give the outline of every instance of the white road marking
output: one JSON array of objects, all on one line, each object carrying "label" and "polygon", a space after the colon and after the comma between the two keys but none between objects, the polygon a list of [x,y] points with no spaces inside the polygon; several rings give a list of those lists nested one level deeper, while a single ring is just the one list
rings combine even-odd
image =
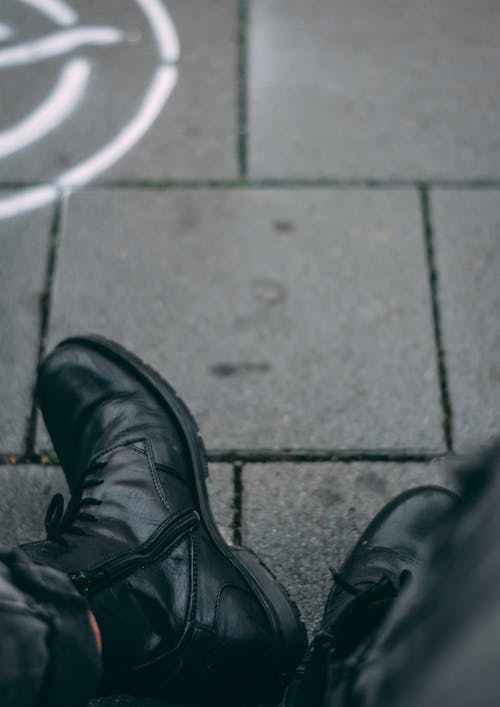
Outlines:
[{"label": "white road marking", "polygon": [[123,39],[123,33],[112,27],[85,27],[76,29],[67,30],[50,35],[42,39],[6,48],[0,50],[0,68],[5,68],[33,63],[69,52],[86,44],[97,45],[106,45],[120,43]]},{"label": "white road marking", "polygon": [[13,196],[0,200],[0,219],[10,218],[17,215],[22,212],[45,206],[53,202],[57,197],[57,189],[52,185],[45,186],[27,189],[27,191],[19,192]]},{"label": "white road marking", "polygon": [[117,136],[113,141],[93,156],[76,167],[59,176],[55,183],[60,187],[70,189],[86,184],[112,165],[132,148],[150,128],[160,113],[177,82],[177,68],[170,66],[159,67],[144,98],[140,109],[130,122]]},{"label": "white road marking", "polygon": [[78,15],[67,3],[62,0],[20,0],[25,3],[36,9],[53,21],[61,26],[69,26],[76,23],[78,19]]},{"label": "white road marking", "polygon": [[[176,84],[178,75],[177,68],[171,65],[179,60],[180,46],[175,26],[168,11],[160,0],[135,0],[145,14],[157,44],[160,65],[157,69],[138,110],[129,122],[112,141],[89,158],[55,178],[51,184],[29,188],[6,197],[0,200],[0,219],[12,217],[24,212],[50,204],[61,194],[65,195],[75,188],[86,184],[97,177],[125,155],[143,136],[157,119]],[[103,44],[116,43],[124,40],[123,34],[116,29],[104,27],[88,27],[63,32],[32,43],[0,50],[0,67],[29,63],[68,52],[83,44]],[[63,0],[21,0],[36,8],[62,26],[68,26],[78,21],[78,15]],[[43,123],[49,131],[50,111],[42,111],[47,108],[48,100],[18,127],[26,126],[40,110],[45,122],[38,122],[39,131]],[[59,104],[59,110],[69,111],[69,102],[77,103],[80,98],[76,89],[67,105]],[[29,54],[18,49],[29,48]],[[83,72],[77,82],[83,83]],[[37,53],[32,55],[34,48]]]},{"label": "white road marking", "polygon": [[84,95],[91,70],[89,62],[82,59],[74,59],[63,70],[60,78],[54,90],[29,116],[19,123],[15,127],[0,133],[0,159],[24,148],[45,136],[60,125],[74,110]]},{"label": "white road marking", "polygon": [[156,39],[161,59],[168,62],[178,62],[180,53],[180,45],[175,26],[167,9],[159,0],[135,0],[141,7],[149,22],[153,33]]}]

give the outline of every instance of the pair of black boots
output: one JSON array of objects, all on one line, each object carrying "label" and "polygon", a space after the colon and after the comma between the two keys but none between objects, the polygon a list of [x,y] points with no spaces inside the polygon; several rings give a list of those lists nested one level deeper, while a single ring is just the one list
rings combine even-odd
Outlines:
[{"label": "pair of black boots", "polygon": [[330,592],[321,629],[306,653],[306,634],[293,601],[257,556],[245,548],[229,546],[219,533],[210,510],[205,483],[208,472],[203,443],[193,417],[172,388],[151,369],[120,346],[96,336],[70,338],[59,345],[41,364],[38,377],[38,401],[71,490],[71,500],[64,511],[62,496],[54,496],[46,516],[47,539],[22,546],[32,560],[65,571],[86,598],[102,632],[105,692],[119,691],[162,698],[171,702],[217,704],[277,704],[287,684],[286,705],[318,704],[323,694],[325,666],[355,653],[380,624],[397,594],[422,556],[438,518],[455,502],[451,493],[431,486],[405,493],[386,507],[372,522],[349,557]]}]

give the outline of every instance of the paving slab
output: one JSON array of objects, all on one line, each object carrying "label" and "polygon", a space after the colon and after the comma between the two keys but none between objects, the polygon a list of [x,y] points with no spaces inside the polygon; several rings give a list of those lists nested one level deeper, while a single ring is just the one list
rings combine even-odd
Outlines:
[{"label": "paving slab", "polygon": [[[0,409],[0,451],[4,453],[23,453],[27,424],[31,411],[33,385],[37,360],[40,323],[40,298],[43,293],[52,214],[53,209],[49,208],[0,223],[0,279],[2,291],[0,298],[0,330],[2,334],[0,345],[0,376],[2,388],[2,405]],[[0,192],[0,200],[5,192]]]},{"label": "paving slab", "polygon": [[350,464],[275,464],[246,466],[243,473],[244,500],[243,513],[243,543],[254,549],[260,554],[298,603],[310,632],[314,631],[321,619],[323,607],[332,581],[329,567],[339,568],[361,533],[378,511],[397,494],[410,488],[429,483],[453,487],[453,482],[446,464],[435,462],[431,464],[354,463]]},{"label": "paving slab", "polygon": [[172,384],[195,412],[208,448],[267,447],[442,448],[439,400],[428,289],[417,197],[413,191],[244,191],[197,190],[102,192],[90,190],[71,197],[59,255],[50,332],[51,346],[65,336],[92,330],[118,340],[155,366]]},{"label": "paving slab", "polygon": [[[5,546],[13,546],[23,542],[45,538],[44,522],[45,514],[51,498],[56,493],[62,493],[67,502],[69,494],[63,471],[59,466],[39,465],[10,465],[0,467],[0,530],[1,544]],[[207,483],[210,500],[215,519],[227,541],[232,541],[232,526],[234,502],[233,497],[232,468],[227,465],[210,465],[210,477]]]},{"label": "paving slab", "polygon": [[251,3],[249,78],[250,82],[250,172],[253,177],[286,177],[423,178],[440,177],[471,178],[500,176],[500,136],[497,127],[500,115],[500,75],[497,69],[500,62],[500,5],[494,0],[422,0],[417,3],[402,3],[396,0],[256,0]]},{"label": "paving slab", "polygon": [[209,469],[210,476],[207,480],[207,486],[211,508],[217,524],[226,542],[233,543],[233,523],[235,502],[234,493],[233,470],[231,465],[221,464],[210,464]]},{"label": "paving slab", "polygon": [[484,444],[500,434],[500,363],[498,353],[500,349],[500,191],[476,192],[458,191],[450,192],[436,191],[432,196],[437,265],[438,269],[444,339],[451,397],[455,443],[457,450]]},{"label": "paving slab", "polygon": [[[99,165],[87,165],[73,180],[77,182],[101,176],[104,168],[111,167],[105,178],[122,179],[147,179],[225,177],[235,176],[237,168],[236,145],[236,0],[219,0],[208,4],[202,0],[172,0],[167,3],[171,20],[162,21],[161,3],[138,0],[74,0],[75,21],[68,26],[52,21],[29,5],[8,1],[2,11],[2,19],[14,32],[4,52],[0,51],[0,69],[3,99],[0,117],[0,180],[36,180],[51,181],[67,173],[99,152]],[[22,57],[7,53],[11,48],[23,48],[29,44]],[[132,154],[112,167],[120,155],[130,150]],[[151,8],[150,15],[156,18],[152,25],[142,8]],[[177,64],[177,56],[175,32],[180,42],[180,58]],[[145,132],[145,136],[136,148],[131,147]],[[7,151],[4,131],[10,131]],[[155,31],[164,44],[160,51]],[[35,51],[41,42],[45,43],[41,53]],[[26,131],[33,142],[25,145]],[[59,50],[61,41],[66,43],[66,50]],[[25,120],[34,120],[27,130]],[[21,149],[10,154],[15,144]],[[157,114],[152,130],[149,125]]]}]

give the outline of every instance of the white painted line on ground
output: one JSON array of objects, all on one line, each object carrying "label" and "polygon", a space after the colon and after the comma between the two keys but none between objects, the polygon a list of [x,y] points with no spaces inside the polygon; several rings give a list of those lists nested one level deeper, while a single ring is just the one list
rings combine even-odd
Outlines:
[{"label": "white painted line on ground", "polygon": [[176,62],[179,60],[180,52],[180,45],[175,26],[169,13],[165,6],[158,0],[135,0],[147,17],[158,45],[160,56],[163,61]]},{"label": "white painted line on ground", "polygon": [[56,182],[59,187],[71,189],[86,184],[111,166],[134,146],[150,128],[160,113],[177,82],[177,68],[170,66],[159,67],[155,76],[144,98],[140,109],[131,121],[117,136],[113,141],[93,156],[76,167],[60,175]]},{"label": "white painted line on ground", "polygon": [[18,193],[11,197],[0,200],[0,219],[8,218],[16,216],[20,213],[47,205],[53,202],[57,197],[57,189],[53,186],[48,185],[29,189],[25,191]]},{"label": "white painted line on ground", "polygon": [[67,53],[84,45],[107,45],[119,43],[124,39],[123,33],[112,27],[85,27],[67,30],[53,34],[41,39],[0,50],[0,68],[5,68],[33,63]]},{"label": "white painted line on ground", "polygon": [[[178,71],[172,64],[179,60],[180,45],[175,26],[168,11],[160,0],[134,0],[146,16],[157,45],[160,65],[157,69],[138,110],[127,125],[120,131],[114,139],[92,156],[53,179],[51,184],[27,189],[0,200],[0,219],[12,217],[22,212],[49,204],[61,193],[66,193],[93,180],[123,157],[144,135],[156,120],[177,83]],[[110,27],[86,27],[66,30],[37,41],[0,50],[0,68],[33,62],[68,52],[84,44],[108,44],[123,41],[125,36],[118,30]],[[21,144],[28,139],[27,132],[36,126],[38,140],[68,117],[84,93],[89,74],[80,63],[79,74],[72,77],[77,85],[71,87],[66,103],[54,92],[45,102],[21,123],[9,132],[11,142],[13,134],[18,136],[13,148],[3,143],[4,156],[20,149],[34,140]],[[78,21],[78,15],[61,0],[21,0],[27,4],[38,9],[59,24],[67,26]],[[2,133],[0,138],[7,137],[7,133]],[[69,65],[75,70],[75,62]]]},{"label": "white painted line on ground", "polygon": [[10,155],[41,139],[61,124],[75,109],[85,92],[91,69],[88,60],[76,59],[69,63],[63,70],[60,78],[52,93],[26,118],[14,127],[0,133],[0,158]]},{"label": "white painted line on ground", "polygon": [[24,3],[36,9],[53,21],[62,26],[69,26],[77,22],[78,18],[77,14],[67,3],[62,0],[20,0]]}]

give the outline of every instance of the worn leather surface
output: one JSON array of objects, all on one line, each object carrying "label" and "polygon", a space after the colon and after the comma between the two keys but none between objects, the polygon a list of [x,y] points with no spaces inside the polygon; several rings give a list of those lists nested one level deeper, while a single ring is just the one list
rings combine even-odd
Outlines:
[{"label": "worn leather surface", "polygon": [[[344,563],[341,572],[342,576],[355,586],[376,582],[385,576],[398,586],[403,572],[412,574],[427,556],[430,546],[430,540],[440,522],[457,503],[458,497],[448,490],[435,487],[423,487],[405,492],[394,499],[381,510],[363,533],[355,547]],[[339,586],[333,586],[327,601],[323,623],[328,624],[332,623],[352,597]]]},{"label": "worn leather surface", "polygon": [[367,707],[406,705],[410,707],[439,707],[444,704],[459,707],[490,707],[498,704],[500,692],[499,651],[500,617],[500,520],[500,445],[497,440],[496,446],[474,459],[469,458],[457,475],[461,482],[461,500],[434,538],[429,558],[409,588],[396,604],[381,628],[366,657],[366,663],[356,680],[353,690],[357,704]]},{"label": "worn leather surface", "polygon": [[414,576],[427,558],[436,531],[457,505],[458,497],[449,491],[435,487],[422,487],[401,494],[383,508],[376,516],[364,532],[342,566],[339,580],[333,583],[326,604],[320,632],[311,644],[302,670],[287,689],[284,707],[331,707],[335,705],[364,704],[358,693],[354,694],[357,678],[364,673],[367,651],[394,605],[399,603],[414,582]]},{"label": "worn leather surface", "polygon": [[[56,348],[39,368],[38,391],[41,409],[73,495],[101,502],[81,509],[96,519],[75,519],[73,525],[85,534],[63,533],[63,543],[56,538],[22,546],[30,558],[70,573],[90,572],[125,553],[144,546],[163,523],[173,522],[189,509],[200,511],[195,491],[193,461],[184,439],[179,420],[159,403],[157,396],[129,371],[97,351],[71,341]],[[275,674],[279,636],[261,599],[241,572],[214,541],[209,529],[201,520],[179,534],[173,545],[159,558],[88,592],[89,603],[98,621],[103,637],[106,689],[134,692],[184,701],[224,701],[243,697],[249,701],[276,699],[276,686],[283,678]],[[104,482],[88,487],[82,486],[91,479]]]}]

